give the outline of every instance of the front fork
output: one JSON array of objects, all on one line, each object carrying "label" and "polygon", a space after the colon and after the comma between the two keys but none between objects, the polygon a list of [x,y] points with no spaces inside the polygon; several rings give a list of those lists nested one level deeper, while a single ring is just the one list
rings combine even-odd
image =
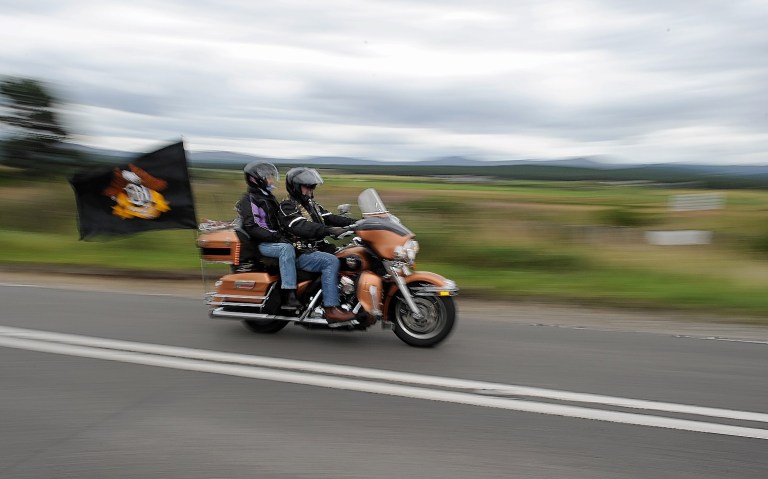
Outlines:
[{"label": "front fork", "polygon": [[[424,318],[414,301],[410,291],[407,286],[402,276],[400,276],[400,269],[392,265],[386,265],[387,270],[395,282],[406,303],[413,315],[414,319],[419,320]],[[405,265],[402,269],[406,269]]]},{"label": "front fork", "polygon": [[386,320],[393,320],[388,317],[391,309],[391,305],[397,291],[401,293],[403,300],[414,319],[419,320],[424,319],[424,314],[419,309],[413,297],[419,296],[432,297],[455,296],[459,290],[455,282],[432,272],[422,271],[411,271],[408,266],[402,263],[388,262],[384,261],[384,267],[395,286],[390,287],[385,295],[383,309]]}]

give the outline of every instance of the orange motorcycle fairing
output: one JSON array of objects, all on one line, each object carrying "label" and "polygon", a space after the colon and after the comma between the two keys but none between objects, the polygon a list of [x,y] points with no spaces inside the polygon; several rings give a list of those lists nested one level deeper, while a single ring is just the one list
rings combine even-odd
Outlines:
[{"label": "orange motorcycle fairing", "polygon": [[[416,283],[425,283],[434,286],[438,291],[434,294],[437,296],[451,296],[455,295],[457,290],[454,282],[438,274],[426,271],[418,271],[406,276],[402,276],[407,286]],[[384,302],[383,312],[385,320],[388,320],[388,313],[390,309],[391,302],[394,296],[399,290],[396,284],[392,283],[388,288]]]},{"label": "orange motorcycle fairing", "polygon": [[377,275],[369,271],[363,271],[358,279],[356,294],[358,300],[369,315],[376,317],[381,315],[381,311],[383,295],[383,290],[382,279]]},{"label": "orange motorcycle fairing", "polygon": [[280,277],[263,272],[228,274],[222,277],[216,284],[216,290],[212,298],[211,306],[223,306],[229,303],[245,303],[262,304],[266,299],[266,295],[271,285],[277,281]]},{"label": "orange motorcycle fairing", "polygon": [[395,248],[404,244],[408,240],[416,236],[411,233],[404,235],[399,234],[395,232],[382,229],[376,229],[374,230],[361,230],[356,232],[359,237],[364,241],[369,244],[376,254],[383,258],[395,258]]},{"label": "orange motorcycle fairing", "polygon": [[362,271],[370,269],[369,255],[363,246],[353,246],[351,247],[344,248],[336,253],[337,258],[341,261],[340,271]]}]

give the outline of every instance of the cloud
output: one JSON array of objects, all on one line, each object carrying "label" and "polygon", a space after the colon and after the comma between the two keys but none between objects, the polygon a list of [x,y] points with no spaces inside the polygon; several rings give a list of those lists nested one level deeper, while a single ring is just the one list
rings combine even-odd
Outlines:
[{"label": "cloud", "polygon": [[595,0],[492,1],[423,0],[407,1],[352,0],[259,2],[233,0],[151,1],[83,0],[76,2],[0,1],[0,42],[11,47],[0,51],[0,73],[53,81],[69,103],[66,114],[75,123],[78,139],[92,146],[131,149],[184,135],[191,149],[230,150],[266,156],[344,155],[378,159],[419,159],[459,154],[491,159],[542,158],[582,155],[605,155],[622,162],[682,161],[765,163],[768,65],[761,61],[768,46],[762,27],[768,19],[768,6],[756,0],[715,1],[651,0],[644,2]]}]

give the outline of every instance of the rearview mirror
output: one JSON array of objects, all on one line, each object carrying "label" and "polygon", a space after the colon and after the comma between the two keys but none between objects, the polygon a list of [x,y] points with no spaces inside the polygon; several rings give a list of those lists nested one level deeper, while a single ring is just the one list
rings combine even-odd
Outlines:
[{"label": "rearview mirror", "polygon": [[340,215],[349,215],[349,214],[351,210],[351,205],[349,204],[339,204],[337,208]]}]

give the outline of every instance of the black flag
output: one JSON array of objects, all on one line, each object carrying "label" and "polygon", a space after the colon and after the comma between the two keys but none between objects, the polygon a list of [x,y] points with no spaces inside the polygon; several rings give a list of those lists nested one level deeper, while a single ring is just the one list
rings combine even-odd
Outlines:
[{"label": "black flag", "polygon": [[183,142],[179,142],[150,153],[144,154],[125,164],[94,173],[78,173],[70,179],[76,195],[79,221],[80,239],[89,239],[95,236],[128,234],[152,230],[179,228],[198,228]]}]

